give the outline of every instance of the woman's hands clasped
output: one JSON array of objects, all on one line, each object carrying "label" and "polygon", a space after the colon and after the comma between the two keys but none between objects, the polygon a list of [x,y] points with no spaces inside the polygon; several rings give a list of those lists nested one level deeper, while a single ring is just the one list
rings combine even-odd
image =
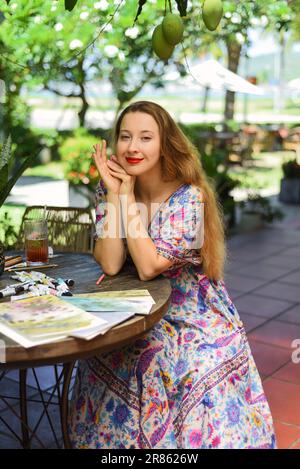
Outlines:
[{"label": "woman's hands clasped", "polygon": [[124,169],[117,161],[116,155],[112,155],[110,160],[107,159],[106,148],[106,141],[102,140],[101,150],[100,148],[100,144],[96,144],[94,147],[95,151],[92,155],[99,173],[100,174],[105,186],[109,192],[120,195],[130,194],[134,194],[134,188],[136,177],[128,174]]}]

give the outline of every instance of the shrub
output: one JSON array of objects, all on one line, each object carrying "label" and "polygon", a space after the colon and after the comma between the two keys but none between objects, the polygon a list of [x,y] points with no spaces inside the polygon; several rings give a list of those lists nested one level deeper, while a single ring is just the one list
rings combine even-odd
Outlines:
[{"label": "shrub", "polygon": [[244,213],[253,214],[257,214],[260,216],[261,220],[271,224],[275,220],[281,220],[284,218],[284,214],[280,208],[272,205],[269,199],[265,198],[258,194],[254,192],[248,196],[248,200],[240,202],[240,206]]},{"label": "shrub", "polygon": [[13,220],[7,211],[3,212],[0,212],[0,243],[1,243],[7,248],[13,248],[18,236],[18,234]]},{"label": "shrub", "polygon": [[65,163],[65,177],[72,185],[77,186],[84,185],[93,193],[99,178],[98,172],[94,164],[91,156],[94,150],[92,146],[99,142],[99,139],[89,134],[87,130],[83,128],[79,128],[74,132],[72,136],[68,137],[60,147],[59,151],[61,158]]}]

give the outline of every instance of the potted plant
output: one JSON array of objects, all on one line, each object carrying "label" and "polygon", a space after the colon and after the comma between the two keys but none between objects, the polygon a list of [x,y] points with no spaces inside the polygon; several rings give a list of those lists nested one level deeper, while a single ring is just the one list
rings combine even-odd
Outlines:
[{"label": "potted plant", "polygon": [[282,211],[277,207],[272,206],[270,200],[256,193],[254,193],[249,195],[247,200],[239,203],[242,213],[239,227],[243,231],[247,231],[257,229],[263,227],[265,223],[272,223],[276,219],[281,220],[284,216]]},{"label": "potted plant", "polygon": [[[13,154],[12,149],[11,138],[10,136],[3,142],[0,154],[0,210],[11,190],[19,178],[22,174],[29,166],[31,162],[36,155],[36,153],[26,158],[17,170],[10,177],[10,168],[13,160],[12,156]],[[4,254],[4,245],[0,241],[0,277],[4,270],[5,257]],[[38,152],[41,150],[39,148]]]},{"label": "potted plant", "polygon": [[239,181],[232,178],[228,173],[229,167],[226,163],[228,154],[227,155],[227,150],[218,149],[213,151],[210,153],[201,153],[201,163],[207,175],[213,182],[220,202],[223,208],[225,224],[227,229],[233,228],[236,222],[235,205],[234,199],[230,192],[240,185]]},{"label": "potted plant", "polygon": [[282,164],[282,168],[284,176],[281,180],[281,184],[279,196],[279,199],[281,202],[295,204],[300,204],[300,165],[296,159],[287,161]]}]

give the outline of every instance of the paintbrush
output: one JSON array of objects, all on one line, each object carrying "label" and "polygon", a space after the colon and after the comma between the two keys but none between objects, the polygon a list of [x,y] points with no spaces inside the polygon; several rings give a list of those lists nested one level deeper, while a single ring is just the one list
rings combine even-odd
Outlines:
[{"label": "paintbrush", "polygon": [[34,266],[27,266],[27,265],[23,267],[17,267],[8,269],[8,272],[15,271],[24,270],[38,270],[48,268],[58,267],[58,265],[56,264],[44,264],[46,265]]},{"label": "paintbrush", "polygon": [[5,270],[6,270],[11,267],[15,265],[19,264],[24,261],[23,260],[21,256],[16,256],[5,260]]}]

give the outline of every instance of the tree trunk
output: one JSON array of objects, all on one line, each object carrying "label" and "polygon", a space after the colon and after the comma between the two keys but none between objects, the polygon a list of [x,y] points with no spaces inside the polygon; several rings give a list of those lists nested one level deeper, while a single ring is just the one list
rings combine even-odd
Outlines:
[{"label": "tree trunk", "polygon": [[118,104],[115,113],[109,136],[111,142],[113,141],[114,131],[117,121],[118,117],[120,112],[128,101],[122,101],[118,100]]},{"label": "tree trunk", "polygon": [[115,113],[113,123],[113,127],[115,126],[118,118],[118,116],[120,112],[123,108],[127,102],[128,101],[120,101],[119,99],[118,103]]},{"label": "tree trunk", "polygon": [[[241,53],[241,44],[234,39],[229,38],[226,42],[227,51],[228,57],[228,69],[233,72],[237,74]],[[227,121],[234,118],[235,94],[234,92],[227,90],[225,99],[224,122],[224,127],[227,128]]]},{"label": "tree trunk", "polygon": [[83,55],[79,60],[78,64],[79,74],[78,85],[80,88],[80,92],[79,97],[81,98],[82,104],[81,108],[78,114],[79,119],[80,127],[84,127],[85,125],[85,118],[87,111],[89,107],[89,104],[86,98],[85,86],[86,80],[86,73],[84,69],[84,63],[85,55]]},{"label": "tree trunk", "polygon": [[278,75],[279,81],[279,89],[277,105],[276,107],[278,111],[282,111],[284,108],[284,103],[285,99],[284,95],[285,73],[285,49],[286,43],[285,32],[284,28],[282,28],[279,33],[279,44],[280,48],[279,61],[279,71]]},{"label": "tree trunk", "polygon": [[210,87],[206,87],[205,86],[203,99],[201,111],[202,113],[206,113],[207,111],[207,106],[208,100],[210,89]]},{"label": "tree trunk", "polygon": [[78,114],[79,119],[80,127],[84,127],[85,125],[85,118],[89,105],[86,99],[84,84],[82,83],[80,83],[80,93],[79,97],[80,97],[82,101],[82,105],[80,110]]}]

